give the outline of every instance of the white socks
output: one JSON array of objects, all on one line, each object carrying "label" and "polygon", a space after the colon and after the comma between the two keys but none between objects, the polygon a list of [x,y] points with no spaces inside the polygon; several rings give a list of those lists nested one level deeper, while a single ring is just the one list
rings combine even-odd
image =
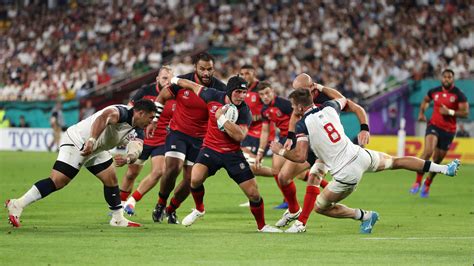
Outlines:
[{"label": "white socks", "polygon": [[365,221],[371,218],[372,215],[372,211],[367,211],[360,209],[355,209],[355,215],[353,219],[358,220]]},{"label": "white socks", "polygon": [[448,170],[448,166],[446,165],[440,165],[433,162],[431,162],[429,170],[429,172],[439,173],[446,174],[447,170]]},{"label": "white socks", "polygon": [[17,200],[17,207],[24,208],[30,204],[42,198],[42,197],[37,187],[33,185],[31,189],[26,192],[22,197]]}]

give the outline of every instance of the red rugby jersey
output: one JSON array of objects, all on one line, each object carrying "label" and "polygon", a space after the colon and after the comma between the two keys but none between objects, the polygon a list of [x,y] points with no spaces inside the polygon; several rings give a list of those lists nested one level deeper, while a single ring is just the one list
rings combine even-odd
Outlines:
[{"label": "red rugby jersey", "polygon": [[264,105],[262,109],[262,119],[264,123],[275,122],[276,127],[280,129],[280,137],[286,137],[288,134],[289,123],[291,115],[293,110],[291,106],[291,102],[288,100],[278,96],[276,96],[269,105]]},{"label": "red rugby jersey", "polygon": [[[170,127],[172,130],[179,131],[187,135],[197,138],[204,138],[207,130],[208,112],[206,103],[197,95],[192,90],[184,89],[176,85],[172,85],[169,89],[176,99],[176,107],[177,111],[174,113],[170,123]],[[226,89],[225,84],[213,77],[209,86],[221,91],[225,91]],[[199,83],[199,79],[195,73],[189,73],[178,77],[180,78],[187,79]]]},{"label": "red rugby jersey", "polygon": [[434,102],[433,113],[429,123],[446,131],[451,133],[455,133],[457,128],[456,125],[456,117],[448,115],[442,115],[440,112],[441,105],[445,105],[448,109],[459,110],[459,103],[467,102],[467,99],[463,92],[458,88],[453,85],[451,89],[446,89],[441,86],[428,90],[428,97]]},{"label": "red rugby jersey", "polygon": [[[261,114],[262,109],[263,107],[263,103],[260,98],[258,92],[255,91],[258,85],[259,81],[256,81],[249,85],[247,94],[245,100],[246,103],[250,109],[251,114]],[[252,122],[248,130],[248,135],[253,137],[260,138],[261,131],[262,127],[262,120],[257,121],[252,121]],[[269,141],[273,140],[275,136],[275,129],[272,123],[270,127]]]}]

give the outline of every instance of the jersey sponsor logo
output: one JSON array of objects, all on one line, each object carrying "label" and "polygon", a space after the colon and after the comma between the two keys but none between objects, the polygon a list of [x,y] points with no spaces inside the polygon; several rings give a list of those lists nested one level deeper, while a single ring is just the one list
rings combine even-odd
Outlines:
[{"label": "jersey sponsor logo", "polygon": [[204,152],[204,156],[208,158],[210,157],[209,154],[205,153]]},{"label": "jersey sponsor logo", "polygon": [[240,163],[239,165],[241,169],[241,170],[245,169],[245,164],[244,163]]},{"label": "jersey sponsor logo", "polygon": [[453,102],[451,103],[455,102],[455,97],[453,96],[451,96],[449,100],[451,101],[449,102]]},{"label": "jersey sponsor logo", "polygon": [[190,93],[189,90],[186,90],[183,95],[184,95],[184,98],[189,98]]},{"label": "jersey sponsor logo", "polygon": [[257,98],[256,100],[256,95],[252,95],[251,97],[251,101],[254,102],[256,102]]},{"label": "jersey sponsor logo", "polygon": [[176,149],[176,145],[171,145],[171,149],[175,150]]},{"label": "jersey sponsor logo", "polygon": [[282,115],[281,111],[279,110],[277,110],[276,113],[277,117],[281,117]]}]

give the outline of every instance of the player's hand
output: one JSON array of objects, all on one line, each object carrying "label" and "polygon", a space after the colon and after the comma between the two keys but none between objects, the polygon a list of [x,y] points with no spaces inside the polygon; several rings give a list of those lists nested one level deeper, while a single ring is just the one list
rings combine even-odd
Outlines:
[{"label": "player's hand", "polygon": [[84,146],[81,153],[82,156],[87,156],[91,154],[92,154],[94,148],[93,145],[94,145],[93,142],[92,142],[88,140],[84,145]]},{"label": "player's hand", "polygon": [[118,167],[120,167],[126,164],[127,162],[127,158],[122,156],[123,155],[117,154],[114,157],[115,165]]},{"label": "player's hand", "polygon": [[283,147],[283,145],[282,144],[278,142],[272,141],[270,144],[270,148],[274,154],[278,154],[279,152]]},{"label": "player's hand", "polygon": [[223,106],[219,108],[216,111],[215,116],[217,120],[222,114],[224,114],[228,107],[229,106]]},{"label": "player's hand", "polygon": [[443,104],[442,104],[439,110],[441,111],[439,112],[443,115],[448,115],[449,113],[449,109]]},{"label": "player's hand", "polygon": [[291,138],[287,138],[287,141],[286,139],[284,146],[283,144],[283,148],[287,150],[291,150],[291,148],[293,145],[293,140]]},{"label": "player's hand", "polygon": [[370,132],[365,130],[361,130],[363,131],[360,131],[357,137],[358,137],[358,144],[362,147],[363,147],[369,143],[370,136]]},{"label": "player's hand", "polygon": [[152,121],[146,128],[145,131],[146,137],[149,138],[153,137],[155,131],[157,126],[157,122],[156,121]]},{"label": "player's hand", "polygon": [[262,152],[258,152],[255,159],[255,165],[256,169],[260,169],[261,167],[261,165],[263,157],[264,154]]},{"label": "player's hand", "polygon": [[419,113],[418,120],[418,121],[425,122],[427,121],[426,116],[425,117],[424,113]]}]

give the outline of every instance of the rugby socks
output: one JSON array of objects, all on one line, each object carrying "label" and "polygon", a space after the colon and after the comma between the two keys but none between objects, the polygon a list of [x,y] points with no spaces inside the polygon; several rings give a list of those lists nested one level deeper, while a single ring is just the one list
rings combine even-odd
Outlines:
[{"label": "rugby socks", "polygon": [[421,184],[424,174],[425,173],[421,173],[417,172],[416,175],[416,180],[415,182],[419,184]]},{"label": "rugby socks", "polygon": [[166,208],[166,212],[169,214],[176,211],[180,206],[181,202],[174,197],[170,200],[170,203],[168,207]]},{"label": "rugby socks", "polygon": [[53,192],[56,191],[56,187],[54,183],[51,178],[47,178],[37,182],[21,197],[17,200],[18,207],[23,208],[34,202],[47,196]]},{"label": "rugby socks", "polygon": [[264,209],[263,198],[260,198],[260,200],[256,202],[252,201],[249,201],[250,205],[250,209],[255,219],[257,224],[258,230],[261,230],[265,225]]},{"label": "rugby socks", "polygon": [[294,213],[298,212],[300,208],[296,195],[296,187],[293,181],[291,181],[290,184],[282,186],[281,185],[281,190],[284,195],[286,200],[288,203],[288,209],[290,213]]},{"label": "rugby socks", "polygon": [[440,173],[445,174],[447,173],[448,167],[447,165],[443,165],[437,164],[433,162],[431,162],[429,166],[429,172],[436,173]]},{"label": "rugby socks", "polygon": [[200,212],[204,212],[204,207],[203,200],[205,192],[204,186],[202,184],[200,187],[194,188],[191,187],[191,193],[193,197],[195,203],[196,209],[197,210]]},{"label": "rugby socks", "polygon": [[164,206],[168,205],[167,204],[167,200],[169,196],[170,195],[165,195],[160,192],[159,191],[158,197],[159,195],[158,200],[158,204]]},{"label": "rugby socks", "polygon": [[140,201],[142,199],[143,195],[137,190],[132,194],[132,197],[135,201],[136,202]]},{"label": "rugby socks", "polygon": [[273,175],[275,181],[278,187],[280,188],[280,185],[278,179],[278,175]]},{"label": "rugby socks", "polygon": [[126,191],[120,190],[120,200],[123,201],[127,201],[127,200],[131,193],[130,191]]},{"label": "rugby socks", "polygon": [[372,214],[372,211],[367,211],[360,209],[354,209],[355,213],[355,217],[354,215],[353,219],[363,221],[365,221],[371,218]]},{"label": "rugby socks", "polygon": [[106,201],[109,205],[110,210],[118,210],[122,208],[121,202],[119,194],[120,194],[120,191],[118,186],[110,187],[104,185],[104,197]]},{"label": "rugby socks", "polygon": [[432,178],[428,177],[426,178],[424,183],[425,187],[429,187],[431,184],[433,180]]},{"label": "rugby socks", "polygon": [[301,222],[305,225],[306,225],[308,219],[312,211],[313,211],[317,196],[321,193],[319,187],[315,186],[307,186],[306,189],[306,194],[305,194],[303,206],[302,211],[298,219]]},{"label": "rugby socks", "polygon": [[322,180],[321,178],[320,187],[324,188],[328,185],[328,181],[323,178]]}]

